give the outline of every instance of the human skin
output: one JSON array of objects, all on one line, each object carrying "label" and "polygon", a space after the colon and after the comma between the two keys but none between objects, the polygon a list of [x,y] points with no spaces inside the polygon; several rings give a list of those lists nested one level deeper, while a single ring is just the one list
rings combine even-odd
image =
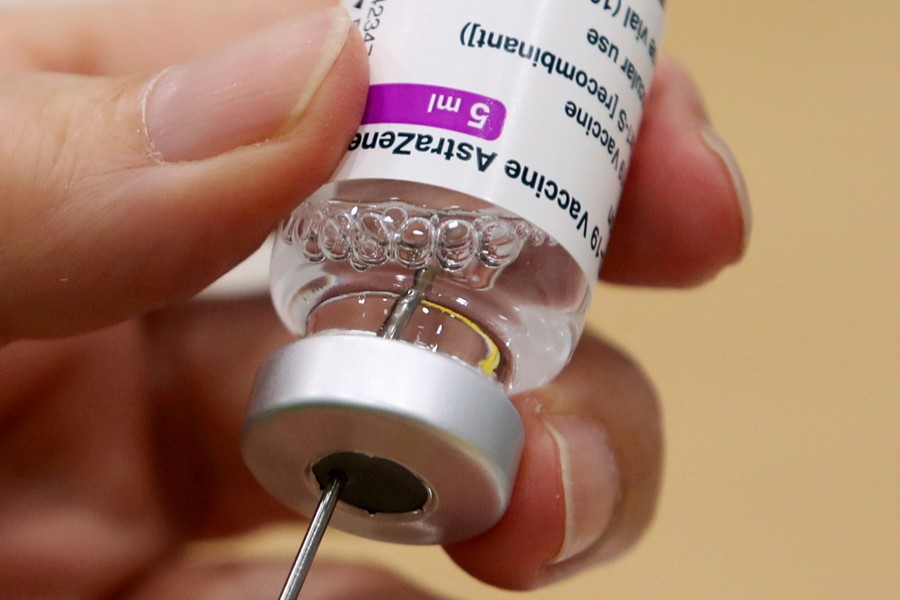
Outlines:
[{"label": "human skin", "polygon": [[[286,213],[328,179],[359,122],[367,83],[365,52],[354,28],[325,1],[139,0],[86,7],[0,10],[0,462],[0,598],[272,598],[289,567],[282,561],[200,566],[182,559],[192,541],[238,533],[293,517],[259,488],[239,459],[239,433],[254,371],[265,356],[289,340],[265,298],[204,302],[190,298],[253,251]],[[446,550],[459,566],[487,583],[513,589],[532,589],[597,564],[628,549],[653,517],[661,470],[663,438],[657,395],[635,361],[597,335],[588,333],[565,371],[550,386],[513,398],[526,426],[526,447],[510,510],[496,528]],[[734,159],[710,125],[697,91],[683,69],[662,56],[602,276],[611,282],[681,288],[707,281],[744,254],[751,225],[746,192]],[[358,565],[317,564],[305,598],[435,598],[387,573]]]}]

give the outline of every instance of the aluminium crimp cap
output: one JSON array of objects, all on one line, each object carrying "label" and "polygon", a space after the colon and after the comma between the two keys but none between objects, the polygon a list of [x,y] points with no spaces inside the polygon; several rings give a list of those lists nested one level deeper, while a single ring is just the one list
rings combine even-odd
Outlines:
[{"label": "aluminium crimp cap", "polygon": [[330,474],[339,469],[348,479],[331,523],[341,530],[379,540],[417,544],[446,544],[472,537],[492,527],[507,510],[524,440],[523,423],[499,385],[472,367],[450,357],[405,342],[355,334],[324,334],[297,341],[271,355],[259,369],[243,431],[242,450],[245,462],[263,487],[277,499],[307,517],[312,515]]}]

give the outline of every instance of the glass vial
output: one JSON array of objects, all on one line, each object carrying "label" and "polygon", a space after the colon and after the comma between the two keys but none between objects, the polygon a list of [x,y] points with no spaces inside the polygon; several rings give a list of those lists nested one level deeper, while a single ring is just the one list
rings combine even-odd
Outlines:
[{"label": "glass vial", "polygon": [[278,234],[271,267],[272,292],[277,311],[291,330],[301,336],[333,334],[377,335],[398,301],[422,275],[429,278],[425,297],[397,339],[462,360],[512,393],[544,384],[565,365],[580,335],[592,286],[569,254],[542,229],[500,207],[443,188],[411,182],[366,180],[341,183],[326,187],[295,210]]},{"label": "glass vial", "polygon": [[280,317],[302,339],[273,357],[261,368],[245,430],[244,455],[253,472],[274,495],[308,515],[329,468],[345,471],[349,480],[333,523],[339,527],[376,538],[418,543],[441,543],[471,536],[495,524],[507,506],[522,442],[522,426],[505,395],[544,385],[566,365],[580,337],[590,296],[606,247],[653,70],[663,18],[662,0],[537,0],[486,3],[479,0],[366,0],[348,3],[371,57],[372,84],[363,122],[332,182],[301,203],[278,231],[271,267],[272,296]]}]

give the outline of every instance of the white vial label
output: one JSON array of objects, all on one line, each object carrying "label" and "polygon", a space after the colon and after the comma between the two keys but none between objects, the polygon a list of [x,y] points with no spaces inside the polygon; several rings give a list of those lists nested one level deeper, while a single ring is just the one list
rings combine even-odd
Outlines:
[{"label": "white vial label", "polygon": [[345,4],[361,30],[371,61],[371,86],[363,122],[334,180],[395,179],[440,186],[479,198],[511,211],[541,227],[572,255],[589,278],[596,278],[604,255],[652,76],[664,19],[662,0],[521,0],[498,2],[479,0],[348,0]]}]

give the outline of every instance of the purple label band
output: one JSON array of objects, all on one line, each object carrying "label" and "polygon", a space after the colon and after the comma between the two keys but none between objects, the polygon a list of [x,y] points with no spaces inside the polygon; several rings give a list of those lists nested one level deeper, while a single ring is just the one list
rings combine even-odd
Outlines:
[{"label": "purple label band", "polygon": [[398,123],[433,127],[466,134],[490,141],[495,140],[501,135],[507,114],[506,107],[498,100],[462,90],[435,86],[414,84],[384,84],[370,86],[362,124]]}]

